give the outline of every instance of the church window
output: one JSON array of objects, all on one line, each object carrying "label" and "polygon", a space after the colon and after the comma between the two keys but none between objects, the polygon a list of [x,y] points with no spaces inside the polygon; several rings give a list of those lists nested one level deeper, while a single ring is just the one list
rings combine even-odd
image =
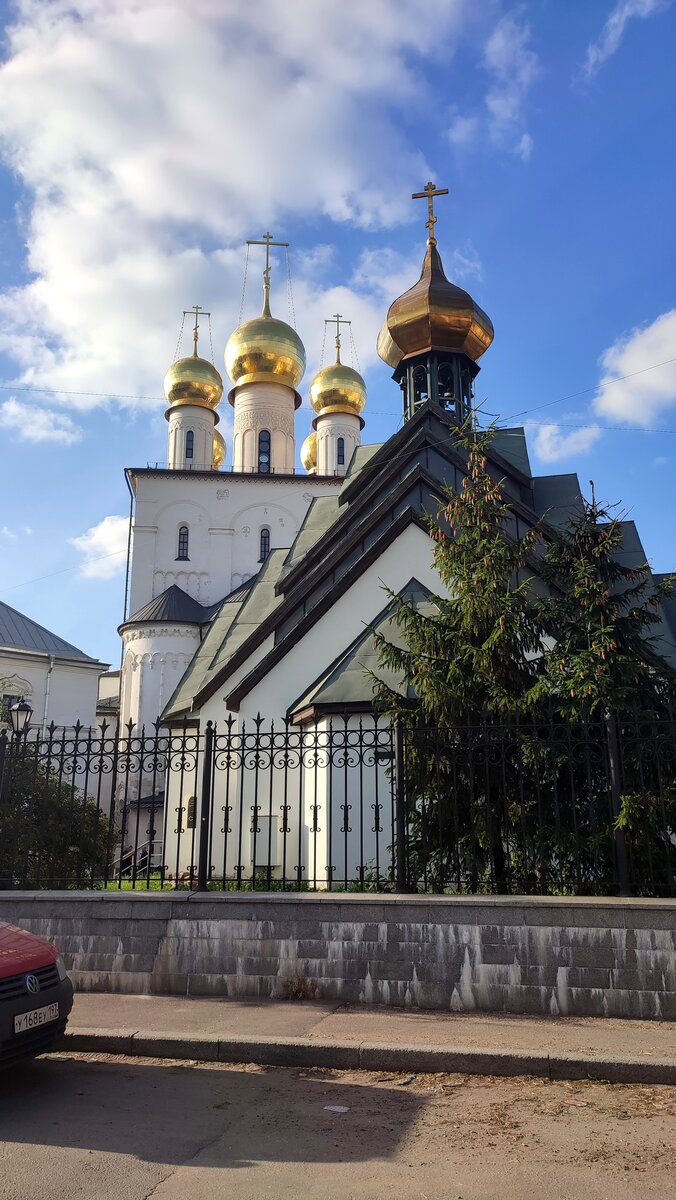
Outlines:
[{"label": "church window", "polygon": [[184,526],[179,527],[178,536],[178,546],[177,559],[188,560],[189,536],[188,526]]},{"label": "church window", "polygon": [[259,432],[258,445],[258,469],[259,473],[270,473],[271,467],[270,461],[271,441],[271,436],[269,431],[263,430]]},{"label": "church window", "polygon": [[413,403],[415,409],[428,399],[427,369],[423,366],[416,366],[412,374],[413,394]]},{"label": "church window", "polygon": [[438,399],[443,402],[454,400],[454,383],[452,366],[446,362],[439,365],[437,374],[438,388]]},{"label": "church window", "polygon": [[186,459],[193,459],[194,451],[194,432],[190,430],[186,432],[185,455]]},{"label": "church window", "polygon": [[344,438],[341,437],[337,439],[337,465],[342,466],[345,462],[345,447]]},{"label": "church window", "polygon": [[264,562],[269,554],[270,552],[270,529],[266,527],[262,527],[260,534],[260,550],[259,561]]}]

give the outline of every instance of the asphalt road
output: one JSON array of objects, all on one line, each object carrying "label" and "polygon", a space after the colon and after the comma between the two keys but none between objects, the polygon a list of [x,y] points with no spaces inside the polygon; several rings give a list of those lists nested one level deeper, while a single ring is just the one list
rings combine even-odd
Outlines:
[{"label": "asphalt road", "polygon": [[0,1076],[0,1199],[9,1200],[230,1200],[309,1200],[540,1200],[546,1196],[562,1200],[672,1200],[676,1190],[676,1088],[453,1076],[388,1076],[362,1073],[181,1063],[58,1054]]}]

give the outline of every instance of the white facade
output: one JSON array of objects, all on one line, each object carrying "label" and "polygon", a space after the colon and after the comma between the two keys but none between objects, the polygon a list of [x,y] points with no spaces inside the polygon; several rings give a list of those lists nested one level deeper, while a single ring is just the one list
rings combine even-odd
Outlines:
[{"label": "white facade", "polygon": [[328,412],[317,417],[314,422],[317,436],[317,473],[321,475],[327,474],[345,476],[352,455],[361,442],[361,422],[358,416],[347,413]]},{"label": "white facade", "polygon": [[217,419],[216,413],[203,405],[182,404],[170,407],[167,413],[168,427],[168,446],[167,461],[170,470],[211,470],[214,452],[214,432]]},{"label": "white facade", "polygon": [[[285,835],[280,815],[288,782],[283,772],[263,765],[255,772],[247,770],[215,771],[213,805],[219,811],[227,802],[230,834],[214,823],[211,856],[217,871],[232,879],[237,865],[244,866],[245,878],[252,869],[254,851],[259,861],[267,861],[268,843],[277,861],[272,876],[291,878],[300,854],[308,878],[319,887],[324,879],[356,878],[361,864],[360,830],[364,821],[372,832],[374,805],[381,805],[383,817],[391,811],[392,776],[386,762],[370,770],[355,769],[347,785],[342,765],[316,770],[315,755],[309,752],[305,769],[292,773],[292,801]],[[427,533],[411,523],[357,579],[336,604],[331,607],[242,700],[238,712],[229,714],[223,696],[234,689],[273,648],[272,636],[255,649],[245,663],[199,708],[200,729],[210,721],[223,730],[228,715],[235,718],[234,730],[254,729],[257,713],[264,714],[267,729],[272,718],[280,729],[291,706],[314,682],[326,666],[338,658],[382,612],[388,601],[384,587],[400,593],[413,577],[436,595],[443,589],[433,562],[434,545]],[[189,772],[169,778],[168,809],[173,815],[166,828],[165,862],[173,875],[186,873],[193,851],[193,830],[186,825],[187,799],[199,793],[199,781]],[[379,834],[369,833],[370,858],[378,858],[380,869],[387,869],[392,824],[386,823]],[[262,808],[256,819],[261,833],[255,837],[249,832],[256,791]],[[345,785],[352,806],[350,820],[344,822],[340,791]],[[372,716],[349,719],[348,727],[372,728]],[[312,735],[324,744],[329,724],[321,720]],[[241,815],[245,835],[238,836]],[[360,804],[365,813],[354,811]]]},{"label": "white facade", "polygon": [[200,629],[194,625],[176,623],[129,627],[123,631],[124,654],[122,671],[120,721],[123,729],[131,721],[135,726],[144,727],[148,733],[152,732],[160,713],[177,686],[200,644]]},{"label": "white facade", "polygon": [[295,466],[295,420],[296,392],[283,384],[257,382],[242,385],[234,389],[233,398],[234,408],[233,471],[238,472],[257,472],[259,468],[259,446],[261,433],[268,433],[270,441],[270,470],[274,473],[293,473]]},{"label": "white facade", "polygon": [[18,647],[0,647],[0,691],[2,698],[11,697],[28,700],[33,710],[31,727],[45,729],[53,722],[57,726],[71,727],[77,722],[86,727],[95,727],[99,676],[107,669],[107,664],[86,658],[69,658],[62,655],[36,652]]},{"label": "white facade", "polygon": [[[219,472],[184,472],[147,469],[129,472],[135,496],[128,610],[128,619],[174,584],[203,606],[213,605],[259,572],[265,549],[290,548],[314,496],[337,495],[342,481],[337,477],[256,475]],[[167,701],[201,641],[198,625],[150,625],[123,629],[124,651],[121,696],[121,721],[152,724]]]}]

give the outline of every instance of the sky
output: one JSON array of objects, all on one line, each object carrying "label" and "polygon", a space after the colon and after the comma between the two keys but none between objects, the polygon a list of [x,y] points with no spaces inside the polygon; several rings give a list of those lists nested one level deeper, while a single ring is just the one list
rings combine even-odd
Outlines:
[{"label": "sky", "polygon": [[[338,310],[352,321],[356,359],[369,387],[364,441],[383,441],[401,422],[400,392],[374,346],[390,302],[418,279],[425,243],[425,203],[409,198],[431,180],[451,193],[436,202],[438,240],[447,275],[472,293],[494,322],[495,341],[482,360],[476,391],[485,422],[525,426],[534,473],[578,472],[582,485],[635,521],[654,571],[676,569],[676,245],[675,198],[676,0],[426,0],[255,0],[0,0],[0,480],[0,598],[113,667],[119,660],[129,497],[123,471],[167,458],[162,377],[175,357],[183,310],[197,303],[210,310],[214,361],[223,372],[223,347],[236,324],[260,311],[263,251],[250,251],[245,287],[245,240],[270,231],[290,243],[291,305],[284,256],[273,260],[272,312],[297,326],[309,359],[296,426],[298,448],[309,429],[308,386],[323,357],[324,319]],[[231,448],[230,409],[219,426]],[[211,355],[205,322],[201,351]]]}]

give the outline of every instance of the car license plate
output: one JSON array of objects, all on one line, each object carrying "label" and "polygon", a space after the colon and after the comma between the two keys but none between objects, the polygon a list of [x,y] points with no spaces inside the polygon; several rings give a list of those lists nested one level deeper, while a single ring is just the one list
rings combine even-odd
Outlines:
[{"label": "car license plate", "polygon": [[59,1015],[59,1003],[54,1003],[47,1006],[16,1015],[14,1019],[14,1033],[17,1034],[28,1031],[58,1019]]}]

